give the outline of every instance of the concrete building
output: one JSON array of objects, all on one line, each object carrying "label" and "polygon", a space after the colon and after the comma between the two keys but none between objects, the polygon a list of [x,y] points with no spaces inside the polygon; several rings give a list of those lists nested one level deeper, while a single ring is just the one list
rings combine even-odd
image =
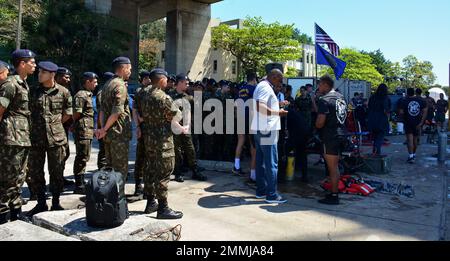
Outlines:
[{"label": "concrete building", "polygon": [[289,61],[285,63],[285,72],[287,69],[287,67],[291,67],[297,69],[299,72],[299,77],[315,77],[316,71],[315,73],[316,65],[315,45],[304,44],[302,45],[303,53],[302,57],[298,60],[294,61]]},{"label": "concrete building", "polygon": [[[103,14],[108,14],[123,20],[127,25],[132,36],[127,52],[117,55],[126,55],[130,57],[135,68],[137,68],[139,52],[139,29],[141,24],[151,22],[166,17],[167,21],[165,55],[165,67],[168,72],[174,74],[178,72],[189,72],[193,75],[201,75],[205,65],[209,64],[208,56],[211,44],[211,33],[210,29],[211,15],[211,4],[222,1],[220,0],[85,0],[85,5],[95,12]],[[137,69],[133,71],[137,74]]]}]

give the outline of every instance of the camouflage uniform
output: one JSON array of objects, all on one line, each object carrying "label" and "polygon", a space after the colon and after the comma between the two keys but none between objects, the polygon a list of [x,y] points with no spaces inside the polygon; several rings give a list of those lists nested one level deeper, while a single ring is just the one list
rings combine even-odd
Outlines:
[{"label": "camouflage uniform", "polygon": [[46,88],[42,86],[38,86],[31,91],[31,138],[32,148],[30,153],[29,168],[29,175],[31,182],[32,190],[39,196],[41,201],[44,194],[45,196],[46,185],[44,168],[45,160],[45,155],[47,152],[48,160],[48,169],[50,177],[50,191],[54,196],[59,194],[63,191],[64,185],[63,174],[64,176],[64,159],[66,155],[65,148],[68,141],[64,129],[62,121],[63,115],[72,115],[72,98],[70,92],[64,87],[58,84],[51,88]]},{"label": "camouflage uniform", "polygon": [[93,95],[91,91],[82,89],[74,96],[74,112],[80,113],[81,117],[74,124],[74,134],[76,149],[76,156],[74,164],[74,177],[85,175],[86,165],[90,158],[91,146],[94,134],[94,112],[92,98]]},{"label": "camouflage uniform", "polygon": [[[176,175],[181,175],[181,170],[183,159],[183,152],[187,162],[187,164],[191,170],[197,170],[197,164],[196,153],[191,135],[189,134],[181,134],[179,135],[174,135],[174,142],[176,159],[175,170]],[[174,92],[176,93],[172,93],[174,102],[181,112],[183,112],[183,104],[188,102],[191,109],[194,105],[194,98],[186,93],[180,93]],[[187,104],[184,107],[187,107]]]},{"label": "camouflage uniform", "polygon": [[[200,144],[202,159],[209,160],[217,160],[216,154],[216,150],[214,148],[215,134],[207,135],[209,134],[203,133],[201,139],[201,146]],[[209,91],[205,91],[204,93],[203,91],[203,106],[209,99],[213,99],[216,98],[214,94]],[[215,112],[203,112],[203,119],[204,121],[206,117],[210,115]]]},{"label": "camouflage uniform", "polygon": [[[107,163],[105,152],[104,141],[105,140],[102,139],[98,140],[99,146],[99,151],[97,157],[97,165],[98,169],[102,169],[102,168],[106,167]],[[103,88],[98,91],[96,101],[96,108],[98,113],[98,117],[100,116],[99,114],[101,110],[101,95]]]},{"label": "camouflage uniform", "polygon": [[101,109],[104,115],[104,120],[103,124],[105,124],[110,116],[117,113],[120,115],[118,119],[108,131],[104,139],[105,151],[108,167],[112,167],[123,175],[124,183],[127,179],[128,171],[128,163],[129,143],[132,137],[131,128],[131,116],[129,104],[129,99],[126,85],[123,79],[116,77],[107,82],[101,94]]},{"label": "camouflage uniform", "polygon": [[[136,157],[134,174],[134,178],[139,181],[143,180],[146,165],[145,150],[145,146],[143,136],[141,136],[141,138],[137,140]],[[135,109],[138,111],[139,115],[142,115],[142,112],[137,108],[139,108],[138,104],[140,103],[141,96],[144,90],[151,87],[148,87],[144,88],[140,87],[136,91],[133,104],[133,109]]]},{"label": "camouflage uniform", "polygon": [[31,147],[30,136],[30,128],[29,123],[30,119],[29,102],[29,89],[26,82],[16,75],[10,77],[0,85],[0,106],[6,109],[0,124],[0,214],[6,213],[11,210],[15,210],[20,209],[22,205],[21,194],[21,189],[26,176],[26,168],[30,145]]},{"label": "camouflage uniform", "polygon": [[[234,151],[236,144],[235,135],[231,134],[227,134],[227,121],[226,123],[227,118],[226,101],[229,100],[234,100],[233,95],[229,92],[224,94],[220,93],[217,97],[221,100],[223,108],[223,135],[216,135],[214,146],[219,149],[217,156],[219,161],[234,161]],[[234,123],[234,107],[232,116]]]},{"label": "camouflage uniform", "polygon": [[145,193],[150,198],[154,195],[159,201],[160,205],[167,205],[168,188],[168,184],[175,165],[175,155],[172,130],[171,129],[171,122],[174,116],[179,112],[173,103],[172,99],[161,90],[155,87],[151,87],[144,90],[137,108],[142,112],[141,116],[144,120],[141,126],[142,134],[144,138],[145,150],[145,154],[148,161],[144,175]]}]

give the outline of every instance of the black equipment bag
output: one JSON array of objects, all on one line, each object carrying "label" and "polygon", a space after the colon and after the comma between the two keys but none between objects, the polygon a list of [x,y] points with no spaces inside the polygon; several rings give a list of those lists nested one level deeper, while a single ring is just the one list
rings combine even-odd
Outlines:
[{"label": "black equipment bag", "polygon": [[121,173],[117,172],[112,169],[105,168],[93,174],[86,187],[86,218],[88,226],[102,228],[114,228],[122,225],[129,216],[127,202],[125,195],[125,185]]}]

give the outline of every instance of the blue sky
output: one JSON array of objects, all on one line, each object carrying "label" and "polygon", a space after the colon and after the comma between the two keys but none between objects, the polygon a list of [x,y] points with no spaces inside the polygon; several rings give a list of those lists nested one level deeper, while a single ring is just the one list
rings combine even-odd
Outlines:
[{"label": "blue sky", "polygon": [[318,23],[338,44],[341,48],[348,47],[370,51],[380,49],[388,59],[394,62],[400,62],[405,57],[411,54],[422,60],[430,61],[434,66],[434,72],[437,76],[437,83],[445,86],[449,86],[450,40],[450,0],[444,0],[374,0],[370,1],[344,0],[323,0],[319,1],[309,0],[278,0],[274,1],[258,0],[225,0],[212,6],[212,17],[225,21],[250,16],[261,16],[265,22],[273,22],[278,21],[284,24],[293,24],[303,32],[314,37],[314,22]]}]

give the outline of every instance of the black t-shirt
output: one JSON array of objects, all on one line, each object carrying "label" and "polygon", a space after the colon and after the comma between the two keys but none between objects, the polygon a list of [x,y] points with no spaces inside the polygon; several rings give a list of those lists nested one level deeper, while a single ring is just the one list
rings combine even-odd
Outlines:
[{"label": "black t-shirt", "polygon": [[427,107],[427,103],[423,98],[419,97],[407,97],[403,102],[403,107],[405,122],[407,125],[416,126],[420,124],[423,116],[422,111],[424,109]]},{"label": "black t-shirt", "polygon": [[436,110],[437,112],[443,114],[441,113],[445,113],[446,109],[448,106],[448,102],[445,100],[438,100],[438,102],[436,104]]},{"label": "black t-shirt", "polygon": [[345,132],[345,123],[347,116],[347,105],[342,94],[332,91],[327,94],[321,97],[320,98],[318,104],[318,114],[326,114],[326,120],[325,125],[320,131],[322,138],[333,138],[337,135],[344,134]]}]

